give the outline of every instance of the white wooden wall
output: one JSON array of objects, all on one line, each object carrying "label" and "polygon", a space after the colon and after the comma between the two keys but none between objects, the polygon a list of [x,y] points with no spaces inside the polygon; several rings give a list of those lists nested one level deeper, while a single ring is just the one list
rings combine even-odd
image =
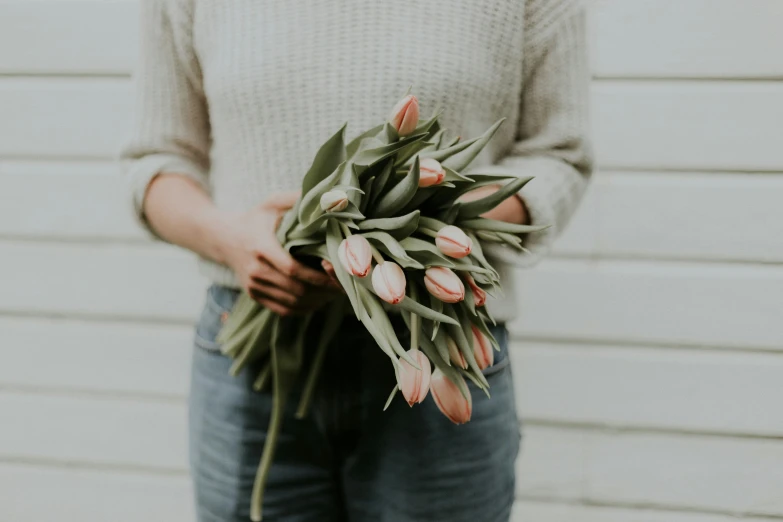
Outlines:
[{"label": "white wooden wall", "polygon": [[[523,458],[519,462],[517,522],[718,522],[783,519],[783,144],[783,0],[595,0],[592,6],[595,138],[602,168],[577,218],[550,260],[524,276],[519,290],[525,302],[522,318],[513,326],[518,402],[526,424]],[[192,321],[202,299],[202,285],[187,254],[146,241],[129,219],[122,180],[111,160],[129,125],[132,68],[136,50],[135,0],[0,0],[0,449],[0,518],[3,522],[60,521],[192,521],[186,464],[185,407]]]}]

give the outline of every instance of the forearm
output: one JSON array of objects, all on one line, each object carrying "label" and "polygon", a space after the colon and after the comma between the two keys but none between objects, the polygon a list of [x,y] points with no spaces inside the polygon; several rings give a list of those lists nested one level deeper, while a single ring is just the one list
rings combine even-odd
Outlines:
[{"label": "forearm", "polygon": [[192,251],[204,257],[225,265],[227,245],[230,240],[228,233],[232,228],[226,225],[229,217],[217,208],[199,184],[186,176],[172,173],[163,173],[154,178],[148,187],[144,201],[144,216],[150,226],[159,236],[167,241]]}]

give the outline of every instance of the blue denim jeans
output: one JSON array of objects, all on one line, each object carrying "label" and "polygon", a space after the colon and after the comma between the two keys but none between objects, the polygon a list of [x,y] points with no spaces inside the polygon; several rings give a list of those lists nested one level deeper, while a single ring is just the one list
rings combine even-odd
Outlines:
[{"label": "blue denim jeans", "polygon": [[[387,411],[381,411],[396,379],[390,362],[357,320],[347,317],[328,353],[309,416],[299,421],[294,416],[302,383],[296,387],[290,400],[265,495],[264,522],[508,522],[514,498],[514,465],[519,447],[520,434],[515,409],[512,377],[507,354],[507,332],[502,326],[493,330],[503,348],[485,374],[490,384],[491,400],[470,383],[473,396],[473,419],[466,425],[456,426],[439,412],[431,397],[411,409],[399,394]],[[251,390],[259,368],[249,368],[236,377],[229,376],[230,360],[221,354],[215,339],[221,326],[220,316],[231,309],[238,292],[222,287],[212,287],[196,331],[190,400],[190,458],[199,522],[244,522],[248,521],[251,490],[265,438],[271,407],[271,394]]]}]

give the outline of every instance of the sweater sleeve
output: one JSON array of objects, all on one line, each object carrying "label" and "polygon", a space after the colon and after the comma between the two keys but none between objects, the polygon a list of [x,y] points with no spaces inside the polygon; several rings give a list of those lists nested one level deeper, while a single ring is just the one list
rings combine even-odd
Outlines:
[{"label": "sweater sleeve", "polygon": [[134,213],[143,227],[155,236],[144,215],[144,200],[149,184],[159,173],[166,172],[181,174],[191,179],[209,191],[208,172],[209,168],[210,127],[206,102],[202,88],[201,70],[192,44],[193,10],[192,0],[141,0],[140,42],[141,46],[135,77],[136,97],[134,111],[134,122],[130,137],[121,153],[121,164],[130,185]]},{"label": "sweater sleeve", "polygon": [[590,79],[587,53],[585,8],[579,0],[529,0],[526,6],[523,66],[524,80],[517,139],[508,155],[489,170],[534,177],[520,192],[533,224],[551,225],[549,229],[527,236],[525,246],[531,253],[520,256],[504,248],[490,248],[490,253],[503,260],[522,265],[533,265],[547,253],[558,233],[567,225],[585,190],[593,168],[592,152],[588,140],[589,83]]}]

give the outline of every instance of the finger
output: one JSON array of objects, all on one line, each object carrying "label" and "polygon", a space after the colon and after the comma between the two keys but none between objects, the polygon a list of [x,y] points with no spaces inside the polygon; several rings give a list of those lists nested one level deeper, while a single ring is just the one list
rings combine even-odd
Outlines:
[{"label": "finger", "polygon": [[263,292],[256,287],[251,287],[249,291],[250,296],[257,302],[266,308],[275,313],[282,316],[289,316],[294,314],[295,310],[291,307],[285,305],[267,297]]},{"label": "finger", "polygon": [[316,286],[325,286],[331,284],[331,278],[325,273],[308,267],[297,261],[281,247],[277,246],[276,248],[271,248],[265,252],[265,259],[281,273],[286,276],[306,282]]},{"label": "finger", "polygon": [[297,308],[300,297],[292,294],[284,289],[275,286],[264,282],[255,282],[253,286],[253,291],[267,298],[275,301],[284,306],[292,308]]},{"label": "finger", "polygon": [[321,263],[322,266],[327,275],[331,278],[334,286],[344,293],[342,286],[337,277],[333,264],[329,260],[324,259]]},{"label": "finger", "polygon": [[270,209],[283,211],[292,208],[295,204],[300,194],[300,191],[289,191],[287,192],[279,192],[274,194],[274,196],[266,200],[263,205],[265,207]]},{"label": "finger", "polygon": [[261,260],[262,265],[261,269],[250,277],[255,283],[263,285],[267,284],[281,289],[295,297],[302,297],[307,291],[307,285],[298,280],[280,273],[276,268]]}]

